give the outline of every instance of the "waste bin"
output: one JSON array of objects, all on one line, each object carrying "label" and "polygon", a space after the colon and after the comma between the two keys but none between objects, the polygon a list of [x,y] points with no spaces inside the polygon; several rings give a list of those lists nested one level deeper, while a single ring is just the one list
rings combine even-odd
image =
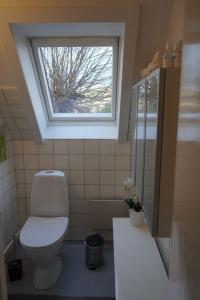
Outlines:
[{"label": "waste bin", "polygon": [[103,250],[104,240],[100,234],[95,234],[87,237],[85,243],[86,261],[86,265],[87,265],[89,269],[94,270],[99,267],[103,265]]}]

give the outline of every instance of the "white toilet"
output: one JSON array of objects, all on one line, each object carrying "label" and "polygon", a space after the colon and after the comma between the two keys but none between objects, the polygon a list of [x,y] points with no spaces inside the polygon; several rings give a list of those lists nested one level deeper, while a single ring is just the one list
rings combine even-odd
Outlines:
[{"label": "white toilet", "polygon": [[69,207],[67,187],[64,173],[60,171],[52,170],[37,172],[33,178],[31,194],[30,215],[23,227],[20,233],[20,242],[26,252],[36,264],[33,281],[34,285],[37,289],[47,289],[53,285],[58,278],[62,268],[62,264],[61,259],[57,256],[63,241],[68,225]]}]

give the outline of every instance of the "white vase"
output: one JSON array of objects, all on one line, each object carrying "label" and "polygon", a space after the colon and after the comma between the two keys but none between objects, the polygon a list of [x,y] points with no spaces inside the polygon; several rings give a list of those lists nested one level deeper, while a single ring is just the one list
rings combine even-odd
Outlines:
[{"label": "white vase", "polygon": [[143,211],[137,212],[133,209],[129,209],[130,219],[132,226],[137,227],[139,227],[143,225],[144,223],[144,216]]}]

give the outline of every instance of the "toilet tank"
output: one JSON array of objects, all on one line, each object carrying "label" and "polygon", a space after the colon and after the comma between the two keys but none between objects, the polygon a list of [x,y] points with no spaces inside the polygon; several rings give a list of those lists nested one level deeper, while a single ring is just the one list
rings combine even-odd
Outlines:
[{"label": "toilet tank", "polygon": [[37,173],[34,175],[32,185],[31,192],[30,215],[33,216],[46,217],[50,217],[69,216],[69,206],[68,193],[65,175],[62,171],[52,170],[46,170]]}]

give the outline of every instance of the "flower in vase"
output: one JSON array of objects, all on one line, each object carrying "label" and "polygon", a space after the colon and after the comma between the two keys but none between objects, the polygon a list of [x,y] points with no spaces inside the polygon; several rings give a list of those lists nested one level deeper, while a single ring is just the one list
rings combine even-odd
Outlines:
[{"label": "flower in vase", "polygon": [[124,179],[124,184],[125,190],[129,196],[129,197],[125,199],[125,203],[128,205],[129,209],[133,209],[137,212],[139,212],[143,209],[142,208],[137,196],[135,186],[133,181],[131,177],[127,177],[125,181]]}]

